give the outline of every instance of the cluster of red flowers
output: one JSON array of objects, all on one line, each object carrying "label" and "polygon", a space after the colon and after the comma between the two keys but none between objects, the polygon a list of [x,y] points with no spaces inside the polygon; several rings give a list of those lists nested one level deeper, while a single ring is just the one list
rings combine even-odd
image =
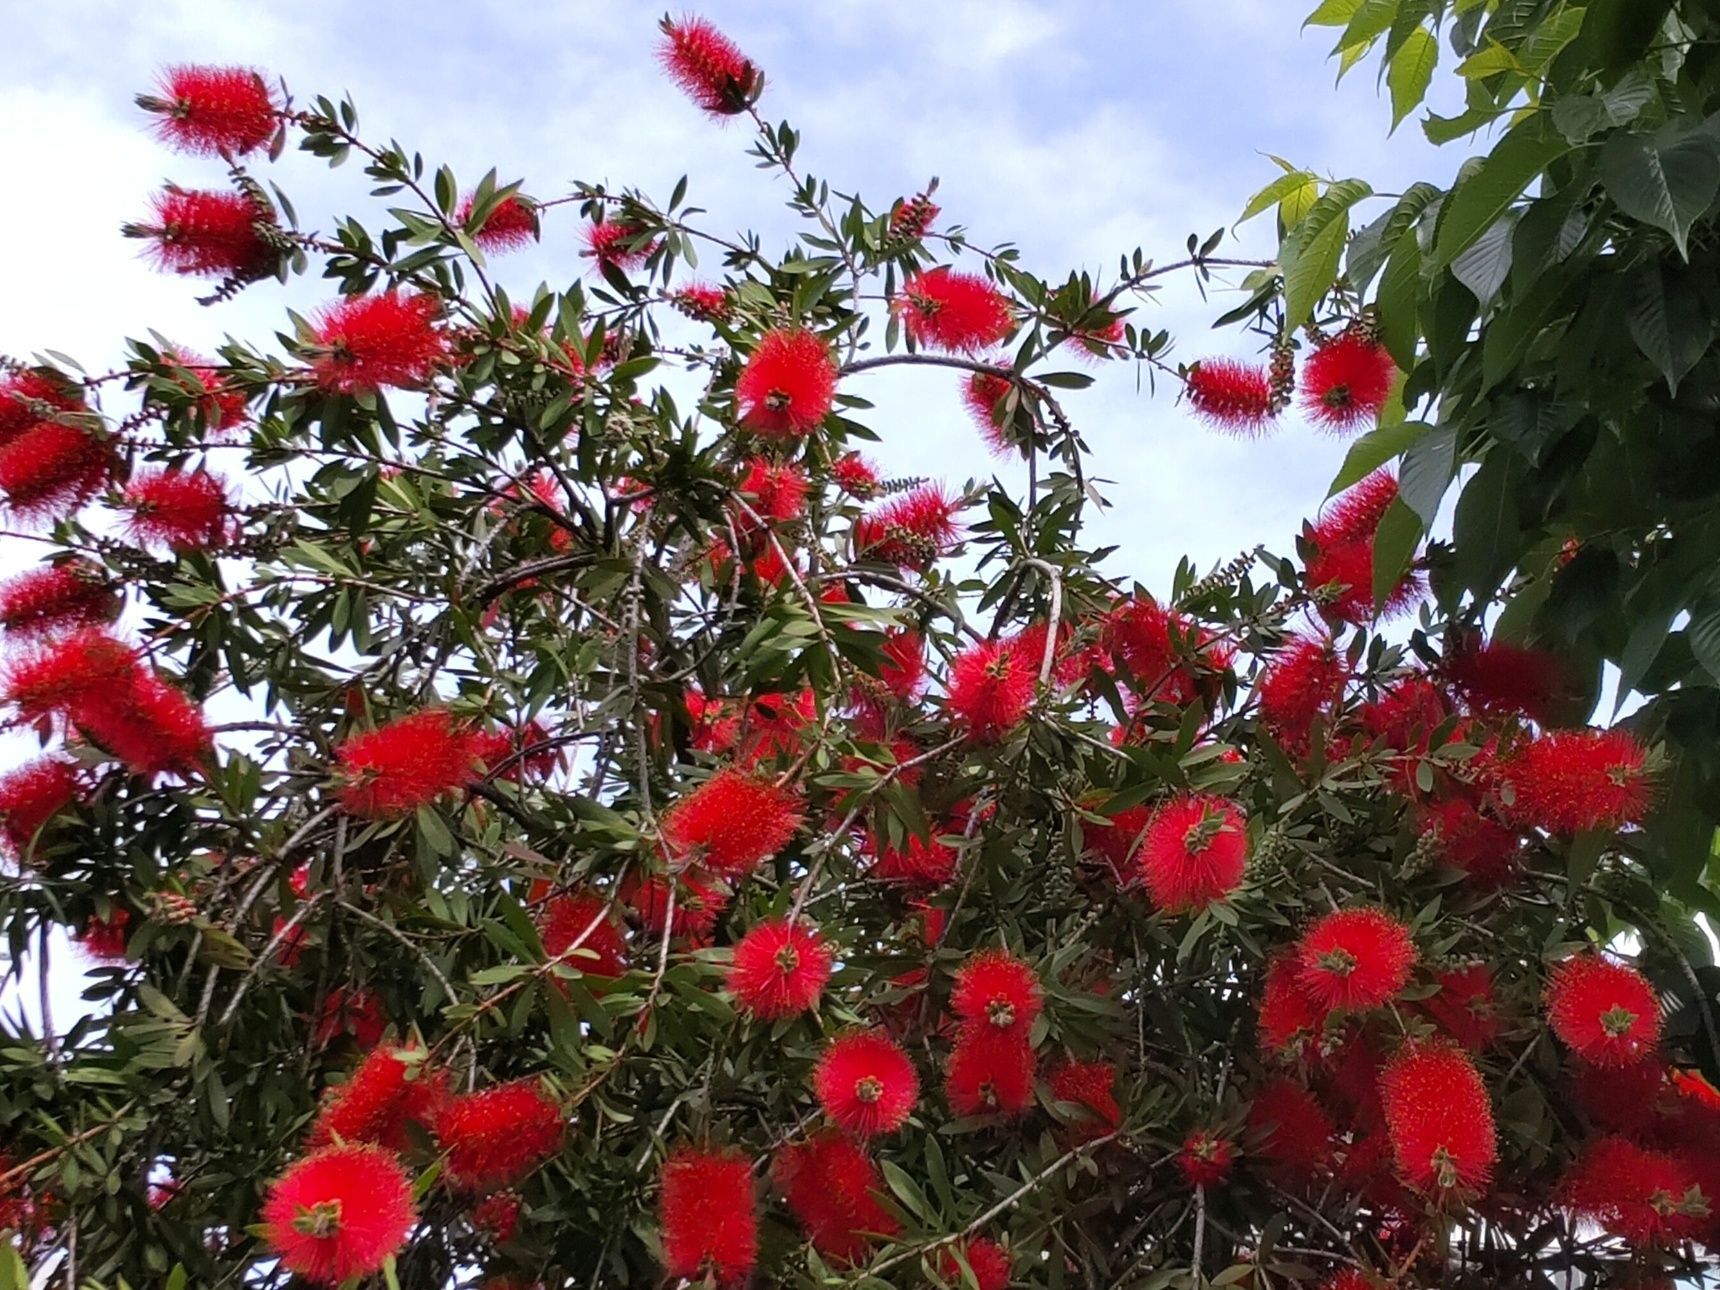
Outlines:
[{"label": "cluster of red flowers", "polygon": [[115,464],[112,449],[89,425],[82,393],[57,374],[31,369],[0,377],[0,512],[19,523],[30,524],[62,518],[87,502],[108,480]]},{"label": "cluster of red flowers", "polygon": [[277,132],[281,110],[264,78],[251,68],[197,65],[171,67],[162,75],[157,93],[138,96],[139,106],[157,115],[156,134],[167,145],[188,154],[231,158],[244,155],[266,145]]},{"label": "cluster of red flowers", "polygon": [[[536,241],[539,235],[538,213],[533,201],[515,192],[492,204],[477,230],[470,230],[474,242],[487,253],[502,253],[520,249]],[[469,194],[462,201],[456,213],[456,220],[465,228],[471,225],[476,209],[476,194]]]},{"label": "cluster of red flowers", "polygon": [[435,324],[442,308],[437,298],[429,294],[411,295],[391,291],[372,296],[347,296],[323,309],[311,336],[311,372],[318,388],[330,393],[349,394],[372,392],[386,387],[415,388],[425,385],[448,352],[448,338]]},{"label": "cluster of red flowers", "polygon": [[[1334,337],[1318,337],[1299,377],[1303,411],[1317,428],[1333,433],[1350,433],[1376,422],[1391,396],[1397,372],[1395,361],[1366,324],[1354,324]],[[1292,388],[1297,384],[1292,353],[1287,347],[1276,353],[1270,366],[1226,358],[1202,359],[1183,373],[1185,397],[1196,416],[1216,430],[1253,437],[1273,429],[1279,412],[1289,403]]]},{"label": "cluster of red flowers", "polygon": [[826,342],[809,330],[784,328],[765,332],[747,360],[734,386],[741,424],[765,437],[788,439],[803,437],[817,429],[833,409],[838,372],[836,362]]},{"label": "cluster of red flowers", "polygon": [[703,110],[717,118],[745,112],[763,91],[763,73],[742,54],[738,47],[704,18],[690,17],[678,20],[664,19],[662,24],[663,38],[659,52],[660,61],[671,79]]},{"label": "cluster of red flowers", "polygon": [[669,860],[676,865],[697,863],[720,877],[742,878],[792,840],[802,821],[798,797],[792,789],[728,767],[673,804],[661,819],[661,834]]},{"label": "cluster of red flowers", "polygon": [[351,736],[336,749],[337,793],[344,808],[356,816],[379,819],[405,816],[466,784],[472,779],[481,748],[477,734],[443,709],[429,709],[402,717],[377,729]]},{"label": "cluster of red flowers", "polygon": [[1032,967],[1005,951],[990,950],[972,954],[957,973],[949,1005],[960,1024],[945,1072],[945,1092],[953,1112],[960,1116],[989,1115],[1016,1116],[1032,1107],[1035,1058],[1028,1038],[1043,1005],[1042,989]]},{"label": "cluster of red flowers", "polygon": [[960,534],[955,519],[963,504],[961,497],[948,495],[941,486],[924,483],[897,494],[859,518],[854,527],[854,548],[858,557],[918,570],[926,569],[935,560],[951,552]]},{"label": "cluster of red flowers", "polygon": [[196,773],[206,760],[211,736],[200,707],[159,675],[136,651],[94,627],[43,643],[10,661],[0,682],[0,704],[12,706],[23,721],[61,721],[77,729],[87,741],[141,775]]},{"label": "cluster of red flowers", "polygon": [[381,1271],[403,1247],[417,1216],[407,1175],[392,1154],[371,1144],[355,1143],[326,1146],[295,1162],[271,1185],[260,1212],[268,1244],[288,1270],[316,1284],[335,1286]]},{"label": "cluster of red flowers", "polygon": [[1360,624],[1407,609],[1419,592],[1419,582],[1412,572],[1406,570],[1380,600],[1375,599],[1374,541],[1382,520],[1398,497],[1398,481],[1384,469],[1369,476],[1338,497],[1318,522],[1309,527],[1304,538],[1311,551],[1306,574],[1308,588],[1320,595],[1319,608],[1328,619],[1341,623]]},{"label": "cluster of red flowers", "polygon": [[143,545],[159,545],[180,553],[204,550],[224,545],[236,532],[234,508],[224,481],[202,469],[188,471],[169,468],[134,475],[127,485],[120,504],[130,513],[129,528],[133,538]]},{"label": "cluster of red flowers", "polygon": [[1005,341],[1014,326],[1014,313],[1008,298],[984,277],[957,272],[946,265],[912,274],[903,284],[894,306],[910,339],[922,347],[972,354]]},{"label": "cluster of red flowers", "polygon": [[745,1284],[757,1260],[758,1236],[750,1163],[738,1153],[703,1151],[682,1148],[672,1153],[662,1166],[660,1188],[665,1270],[670,1277],[698,1281],[709,1275],[718,1286]]},{"label": "cluster of red flowers", "polygon": [[776,1020],[815,1008],[832,971],[833,955],[810,927],[780,919],[768,919],[754,925],[735,945],[727,980],[729,988],[748,1012],[761,1020]]},{"label": "cluster of red flowers", "polygon": [[273,271],[280,258],[274,237],[274,214],[247,194],[214,190],[189,190],[170,183],[152,198],[149,219],[124,226],[126,236],[149,240],[148,256],[158,269],[182,275],[245,279],[263,277]]}]

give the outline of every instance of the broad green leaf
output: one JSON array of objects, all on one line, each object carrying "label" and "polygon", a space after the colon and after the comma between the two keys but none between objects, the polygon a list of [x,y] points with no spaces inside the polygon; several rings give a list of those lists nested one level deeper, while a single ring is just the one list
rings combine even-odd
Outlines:
[{"label": "broad green leaf", "polygon": [[1401,455],[1423,434],[1432,428],[1427,423],[1418,421],[1406,421],[1395,425],[1383,426],[1371,431],[1353,444],[1328,490],[1327,497],[1331,497],[1355,484],[1381,466]]},{"label": "broad green leaf", "polygon": [[1285,285],[1285,328],[1295,330],[1310,318],[1317,303],[1335,282],[1349,229],[1348,212],[1353,205],[1373,192],[1365,182],[1351,179],[1334,183],[1284,241],[1280,256]]},{"label": "broad green leaf", "polygon": [[1399,498],[1387,510],[1376,531],[1373,554],[1373,597],[1376,605],[1385,603],[1409,567],[1425,530],[1420,518]]},{"label": "broad green leaf", "polygon": [[1304,26],[1319,26],[1342,27],[1347,26],[1361,5],[1362,0],[1322,0],[1321,4],[1304,22]]},{"label": "broad green leaf", "polygon": [[1510,273],[1513,260],[1514,235],[1517,224],[1516,211],[1508,213],[1483,233],[1481,237],[1452,262],[1451,271],[1476,297],[1483,311],[1491,304]]},{"label": "broad green leaf", "polygon": [[1418,438],[1405,454],[1399,474],[1399,497],[1427,527],[1431,526],[1456,469],[1456,427],[1448,424],[1439,426]]},{"label": "broad green leaf", "polygon": [[1394,131],[1407,115],[1421,103],[1429,88],[1439,55],[1438,41],[1424,28],[1417,26],[1410,33],[1391,59],[1387,75],[1393,113],[1392,127]]},{"label": "broad green leaf", "polygon": [[1422,254],[1418,240],[1411,235],[1399,240],[1389,259],[1377,294],[1382,340],[1400,369],[1407,370],[1413,367],[1420,333],[1419,312],[1422,293]]},{"label": "broad green leaf", "polygon": [[1720,685],[1720,606],[1710,605],[1695,612],[1685,634],[1694,657],[1716,683]]},{"label": "broad green leaf", "polygon": [[1252,197],[1237,221],[1238,225],[1247,222],[1288,197],[1299,188],[1315,184],[1316,176],[1311,172],[1304,170],[1295,170],[1279,176]]},{"label": "broad green leaf", "polygon": [[1320,198],[1319,184],[1316,178],[1308,177],[1301,183],[1291,188],[1279,203],[1279,217],[1284,228],[1291,229],[1298,225],[1313,208]]},{"label": "broad green leaf", "polygon": [[1601,152],[1599,174],[1608,194],[1625,214],[1660,228],[1672,235],[1682,257],[1688,259],[1687,243],[1692,225],[1712,204],[1720,190],[1720,158],[1715,139],[1701,126],[1679,119],[1651,135],[1621,134],[1611,137]]},{"label": "broad green leaf", "polygon": [[1362,0],[1340,38],[1337,47],[1337,51],[1346,51],[1367,45],[1390,28],[1398,12],[1399,0]]},{"label": "broad green leaf", "polygon": [[1481,79],[1506,71],[1520,70],[1516,58],[1504,45],[1493,42],[1466,59],[1456,69],[1458,75],[1466,79]]},{"label": "broad green leaf", "polygon": [[1548,165],[1573,147],[1544,114],[1538,113],[1510,129],[1477,170],[1454,189],[1443,213],[1433,260],[1436,269],[1448,266],[1492,227]]},{"label": "broad green leaf", "polygon": [[1531,76],[1539,76],[1565,46],[1578,35],[1585,17],[1585,9],[1580,7],[1562,9],[1534,27],[1528,39],[1518,48],[1517,57],[1524,71]]},{"label": "broad green leaf", "polygon": [[1663,375],[1670,393],[1676,396],[1680,384],[1707,352],[1715,327],[1701,295],[1683,271],[1668,277],[1667,268],[1656,261],[1638,265],[1629,278],[1627,325],[1639,349]]}]

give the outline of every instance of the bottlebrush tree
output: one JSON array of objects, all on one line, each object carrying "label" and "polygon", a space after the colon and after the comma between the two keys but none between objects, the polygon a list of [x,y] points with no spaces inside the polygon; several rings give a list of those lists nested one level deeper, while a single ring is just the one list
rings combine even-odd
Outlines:
[{"label": "bottlebrush tree", "polygon": [[[167,146],[227,165],[214,188],[167,187],[130,228],[165,270],[213,280],[212,302],[320,269],[329,301],[261,347],[234,340],[206,357],[152,338],[118,372],[89,376],[64,359],[9,362],[0,392],[0,488],[8,524],[46,557],[0,587],[5,717],[42,749],[0,781],[12,987],[33,997],[63,930],[88,965],[90,1014],[57,1032],[8,1006],[0,1088],[0,1284],[247,1285],[1459,1286],[1540,1285],[1556,1274],[1649,1285],[1708,1267],[1720,1208],[1720,1042],[1681,941],[1632,846],[1665,776],[1659,751],[1561,706],[1558,658],[1442,631],[1412,569],[1376,588],[1374,546],[1397,483],[1360,471],[1282,557],[1259,552],[1147,591],[1080,544],[1095,490],[1067,397],[1090,382],[1068,358],[1142,363],[1181,387],[1191,415],[1243,433],[1292,416],[1351,431],[1377,419],[1394,378],[1368,318],[1322,305],[1326,345],[1184,364],[1130,313],[1167,275],[1227,268],[1211,238],[1170,264],[1126,255],[1115,278],[1048,280],[940,225],[930,190],[874,208],[802,172],[797,132],[760,116],[762,72],[709,24],[664,21],[663,64],[699,109],[751,120],[758,161],[786,178],[807,231],[785,252],[707,231],[680,186],[667,203],[587,185],[551,197],[488,175],[468,189],[398,145],[366,141],[351,103],[294,99],[248,69],[178,68],[139,101]],[[1027,487],[881,478],[862,445],[904,430],[868,418],[868,374],[911,365],[931,398],[967,403],[983,443],[1026,460]],[[287,148],[363,165],[383,209],[312,234],[256,169]],[[505,252],[537,240],[566,248],[572,286],[509,285]],[[1282,319],[1274,267],[1257,269],[1251,309],[1269,337]]]}]

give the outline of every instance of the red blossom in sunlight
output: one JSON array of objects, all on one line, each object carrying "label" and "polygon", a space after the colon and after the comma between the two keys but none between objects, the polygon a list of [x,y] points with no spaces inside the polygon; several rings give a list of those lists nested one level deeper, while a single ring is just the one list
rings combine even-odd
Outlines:
[{"label": "red blossom in sunlight", "polygon": [[370,1050],[346,1082],[330,1089],[307,1136],[306,1145],[315,1150],[336,1141],[376,1143],[393,1151],[403,1150],[408,1142],[408,1126],[415,1125],[428,1133],[448,1096],[446,1073],[430,1070],[424,1049],[384,1047]]},{"label": "red blossom in sunlight", "polygon": [[755,530],[759,521],[781,523],[799,519],[804,513],[810,484],[800,467],[787,463],[779,463],[766,458],[754,458],[746,463],[746,470],[736,490],[742,495],[747,507],[736,515],[735,527],[742,536]]},{"label": "red blossom in sunlight", "polygon": [[470,1189],[508,1185],[518,1181],[561,1146],[564,1113],[538,1080],[527,1078],[452,1097],[436,1118],[435,1133],[446,1154],[446,1173],[455,1186]]},{"label": "red blossom in sunlight", "polygon": [[1296,637],[1274,653],[1260,675],[1255,688],[1262,720],[1292,757],[1307,756],[1312,728],[1317,720],[1330,717],[1342,696],[1349,666],[1338,654],[1331,639],[1323,637]]},{"label": "red blossom in sunlight", "polygon": [[391,291],[371,296],[347,296],[326,307],[319,316],[311,341],[316,351],[310,367],[318,387],[326,392],[348,394],[372,391],[387,387],[418,388],[426,384],[449,350],[446,335],[435,326],[442,304],[430,294],[409,295]]},{"label": "red blossom in sunlight", "polygon": [[1316,347],[1302,367],[1301,394],[1303,411],[1317,427],[1335,434],[1350,433],[1377,420],[1389,397],[1397,369],[1384,345],[1352,329]]},{"label": "red blossom in sunlight", "polygon": [[905,1123],[918,1097],[918,1078],[911,1061],[899,1046],[882,1031],[852,1031],[836,1037],[825,1050],[814,1071],[813,1088],[828,1117],[844,1131],[863,1139],[894,1131]]},{"label": "red blossom in sunlight", "polygon": [[316,1284],[333,1286],[365,1277],[378,1271],[403,1248],[417,1216],[407,1175],[391,1153],[369,1144],[330,1145],[293,1163],[269,1188],[260,1212],[266,1242],[285,1268]]},{"label": "red blossom in sunlight", "polygon": [[752,926],[735,946],[726,984],[745,1010],[761,1020],[773,1020],[814,1009],[832,972],[833,955],[812,928],[780,919],[766,919]]},{"label": "red blossom in sunlight", "polygon": [[851,1264],[864,1256],[874,1234],[887,1238],[899,1231],[899,1223],[877,1202],[885,1187],[880,1171],[860,1146],[838,1132],[824,1132],[798,1143],[782,1146],[772,1164],[772,1179],[783,1192],[788,1207],[804,1228],[813,1247],[826,1257]]},{"label": "red blossom in sunlight", "polygon": [[661,818],[661,834],[672,864],[700,863],[720,877],[741,878],[782,849],[794,837],[802,821],[799,797],[793,790],[728,767],[674,803]]},{"label": "red blossom in sunlight", "polygon": [[595,892],[574,892],[555,896],[544,905],[539,917],[539,933],[546,957],[551,961],[561,961],[589,976],[612,978],[626,972],[626,944],[620,928],[613,919],[607,901]]},{"label": "red blossom in sunlight", "polygon": [[746,1282],[758,1258],[758,1224],[749,1159],[737,1151],[702,1151],[682,1146],[671,1153],[662,1166],[660,1185],[660,1214],[663,1233],[664,1267],[667,1276],[720,1285],[737,1285]]},{"label": "red blossom in sunlight", "polygon": [[1635,1064],[1657,1047],[1660,1036],[1660,1004],[1652,984],[1637,970],[1596,953],[1587,953],[1565,960],[1552,972],[1545,997],[1549,1025],[1561,1040],[1588,1063],[1614,1069]]},{"label": "red blossom in sunlight", "polygon": [[612,219],[586,225],[583,236],[585,248],[580,255],[592,259],[596,266],[611,268],[626,272],[642,267],[656,248],[657,242],[642,228],[622,219]]},{"label": "red blossom in sunlight", "polygon": [[1498,1157],[1495,1126],[1487,1091],[1471,1059],[1460,1049],[1447,1043],[1410,1043],[1380,1074],[1380,1093],[1396,1170],[1405,1183],[1419,1191],[1481,1190],[1489,1180]]},{"label": "red blossom in sunlight", "polygon": [[1006,951],[989,948],[972,954],[956,972],[950,998],[950,1010],[966,1024],[1025,1037],[1042,1008],[1042,993],[1037,974],[1031,966]]},{"label": "red blossom in sunlight", "polygon": [[704,18],[688,17],[677,20],[665,18],[660,26],[664,36],[658,51],[659,61],[672,81],[701,109],[717,118],[745,112],[763,90],[763,73],[741,53],[737,46]]},{"label": "red blossom in sunlight", "polygon": [[734,385],[741,424],[761,435],[776,438],[802,438],[817,429],[833,409],[838,367],[826,341],[808,330],[779,327],[763,334]]},{"label": "red blossom in sunlight", "polygon": [[444,709],[432,709],[405,716],[372,731],[352,735],[337,747],[335,773],[340,801],[346,810],[359,817],[379,819],[405,816],[466,784],[472,778],[478,749],[472,730],[460,724]]},{"label": "red blossom in sunlight", "polygon": [[86,739],[122,761],[135,774],[149,776],[165,772],[188,773],[198,770],[208,757],[211,735],[201,706],[141,661],[124,677],[116,689],[82,700],[71,712],[72,719]]},{"label": "red blossom in sunlight", "polygon": [[62,412],[80,412],[86,408],[82,391],[69,379],[50,369],[30,368],[19,371],[0,371],[0,449],[26,431]]},{"label": "red blossom in sunlight", "polygon": [[957,851],[934,838],[927,840],[910,836],[901,847],[874,845],[874,857],[868,873],[880,881],[912,886],[940,886],[950,881],[954,874],[958,859]]},{"label": "red blossom in sunlight", "polygon": [[123,687],[138,663],[136,651],[95,627],[58,639],[40,643],[31,651],[14,655],[0,669],[0,702],[16,709],[19,720],[26,722],[66,715],[86,705],[104,700]]},{"label": "red blossom in sunlight", "polygon": [[921,571],[953,548],[960,533],[954,517],[963,506],[963,498],[949,495],[936,484],[923,484],[891,498],[858,519],[853,528],[856,555]]},{"label": "red blossom in sunlight", "polygon": [[959,1116],[999,1115],[1008,1117],[1022,1114],[1032,1107],[1035,1059],[1024,1035],[1013,1031],[971,1025],[962,1029],[945,1067],[944,1089],[952,1111]]},{"label": "red blossom in sunlight", "polygon": [[157,268],[182,275],[253,279],[273,272],[281,254],[258,229],[273,225],[269,213],[241,193],[212,190],[186,190],[170,184],[153,197],[148,221],[124,225],[122,232],[127,236],[149,240],[148,257]]},{"label": "red blossom in sunlight", "polygon": [[1225,358],[1202,359],[1190,367],[1185,374],[1185,398],[1197,417],[1214,429],[1245,437],[1257,436],[1273,428],[1277,412],[1270,374],[1266,367]]},{"label": "red blossom in sunlight", "polygon": [[1210,794],[1185,794],[1161,806],[1154,814],[1139,848],[1138,863],[1148,891],[1159,908],[1171,913],[1194,913],[1228,897],[1241,883],[1247,860],[1246,820],[1237,804]]},{"label": "red blossom in sunlight", "polygon": [[265,79],[254,69],[231,66],[185,65],[170,67],[159,77],[157,93],[138,96],[138,105],[158,116],[154,129],[158,138],[177,151],[194,155],[232,157],[241,156],[268,144],[277,131],[280,109]]},{"label": "red blossom in sunlight", "polygon": [[876,468],[859,454],[849,451],[831,465],[831,479],[838,487],[858,499],[867,500],[876,495],[880,488],[881,478]]},{"label": "red blossom in sunlight", "polygon": [[974,743],[996,743],[1022,723],[1031,705],[1037,681],[1037,662],[1009,642],[981,641],[966,648],[951,661],[946,703],[952,721],[964,730]]},{"label": "red blossom in sunlight", "polygon": [[1502,809],[1509,819],[1523,826],[1566,834],[1593,829],[1615,830],[1642,823],[1654,798],[1645,750],[1627,730],[1613,729],[1545,733],[1530,741],[1500,763],[1500,782],[1511,789],[1512,801]]},{"label": "red blossom in sunlight", "polygon": [[127,526],[133,539],[142,545],[160,545],[178,553],[206,550],[229,542],[235,534],[235,512],[225,481],[205,471],[164,468],[134,475],[127,485],[120,504],[131,513]]},{"label": "red blossom in sunlight", "polygon": [[1015,445],[1007,439],[1004,432],[1005,418],[1004,403],[1014,386],[1013,382],[1006,377],[992,372],[972,372],[963,384],[963,399],[984,441],[994,455],[1003,455],[1015,450]]},{"label": "red blossom in sunlight", "polygon": [[36,836],[45,825],[79,798],[81,787],[77,765],[58,757],[47,756],[37,758],[0,775],[0,854],[17,860],[27,854]]},{"label": "red blossom in sunlight", "polygon": [[[529,198],[515,192],[494,204],[484,218],[482,225],[472,234],[473,241],[486,252],[503,253],[528,246],[538,239],[539,227],[536,207]],[[469,225],[474,214],[476,194],[468,194],[460,204],[454,218],[463,227]]]},{"label": "red blossom in sunlight", "polygon": [[673,306],[686,316],[695,320],[710,323],[720,323],[728,321],[732,313],[732,306],[724,287],[708,284],[693,283],[678,289],[669,297]]},{"label": "red blossom in sunlight", "polygon": [[131,917],[130,910],[116,907],[107,917],[93,915],[87,920],[83,929],[72,938],[81,952],[97,962],[108,963],[121,963],[125,962]]},{"label": "red blossom in sunlight", "polygon": [[1305,575],[1309,588],[1323,593],[1318,607],[1328,619],[1357,625],[1407,609],[1420,592],[1420,583],[1408,569],[1382,601],[1376,603],[1373,592],[1375,536],[1384,515],[1398,497],[1398,483],[1388,470],[1376,471],[1334,499],[1320,519],[1308,530],[1307,541],[1312,550]]},{"label": "red blossom in sunlight", "polygon": [[65,518],[89,501],[107,482],[116,462],[112,451],[104,440],[83,427],[45,420],[0,445],[0,512],[27,526]]},{"label": "red blossom in sunlight", "polygon": [[102,569],[87,560],[73,559],[39,566],[0,584],[0,628],[12,640],[34,640],[68,631],[99,626],[115,619],[121,606],[119,591]]},{"label": "red blossom in sunlight", "polygon": [[1310,1000],[1324,1010],[1366,1010],[1383,1005],[1405,986],[1417,955],[1408,928],[1379,908],[1363,907],[1335,911],[1320,918],[1305,932],[1296,949],[1297,983]]},{"label": "red blossom in sunlight", "polygon": [[910,338],[921,347],[969,353],[985,349],[1004,340],[1015,326],[1011,302],[989,281],[980,275],[960,273],[945,265],[910,275],[904,282],[893,306]]}]

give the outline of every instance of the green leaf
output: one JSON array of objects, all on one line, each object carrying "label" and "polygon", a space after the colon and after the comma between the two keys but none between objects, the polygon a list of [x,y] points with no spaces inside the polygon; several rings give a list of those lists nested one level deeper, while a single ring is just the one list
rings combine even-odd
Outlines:
[{"label": "green leaf", "polygon": [[1496,448],[1490,452],[1475,475],[1466,483],[1456,505],[1453,523],[1453,549],[1454,571],[1460,584],[1480,600],[1489,599],[1500,578],[1509,570],[1520,547],[1520,519],[1516,502],[1517,474],[1520,460],[1514,453]]},{"label": "green leaf", "polygon": [[1513,260],[1514,236],[1518,221],[1516,212],[1509,212],[1487,229],[1475,242],[1452,262],[1451,271],[1475,296],[1479,304],[1484,310],[1491,304],[1510,273]]},{"label": "green leaf", "polygon": [[1252,197],[1237,221],[1238,225],[1247,222],[1293,194],[1297,190],[1316,182],[1316,177],[1312,172],[1304,170],[1293,170],[1274,179]]},{"label": "green leaf", "polygon": [[1420,308],[1423,285],[1421,274],[1422,254],[1417,237],[1405,236],[1399,240],[1389,258],[1377,295],[1382,339],[1400,370],[1410,370],[1415,363],[1417,341],[1420,335]]},{"label": "green leaf", "polygon": [[1321,4],[1304,22],[1303,26],[1319,26],[1344,27],[1348,25],[1361,5],[1362,0],[1322,0]]},{"label": "green leaf", "polygon": [[1696,660],[1716,683],[1720,685],[1720,606],[1711,605],[1704,609],[1700,609],[1693,615],[1685,637]]},{"label": "green leaf", "polygon": [[[1337,47],[1339,51],[1363,50],[1374,40],[1389,29],[1397,15],[1400,0],[1362,0],[1340,38]],[[1353,57],[1344,65],[1343,71],[1353,62]]]},{"label": "green leaf", "polygon": [[1534,26],[1528,38],[1518,47],[1517,58],[1523,69],[1530,76],[1540,76],[1561,50],[1576,37],[1584,22],[1585,10],[1581,6],[1564,8]]},{"label": "green leaf", "polygon": [[1509,130],[1476,171],[1456,187],[1444,210],[1434,254],[1435,268],[1447,267],[1492,227],[1546,167],[1573,147],[1544,114],[1538,113]]},{"label": "green leaf", "polygon": [[1430,85],[1439,57],[1438,41],[1424,27],[1414,27],[1390,61],[1387,76],[1393,111],[1392,127],[1394,131],[1404,118],[1422,102]]},{"label": "green leaf", "polygon": [[1421,519],[1425,527],[1431,527],[1442,499],[1454,475],[1456,463],[1456,427],[1448,424],[1436,427],[1429,433],[1418,438],[1405,454],[1399,476],[1399,496],[1402,502]]},{"label": "green leaf", "polygon": [[1496,42],[1491,42],[1482,49],[1465,59],[1456,70],[1459,76],[1470,80],[1481,79],[1504,72],[1519,70],[1517,60],[1510,50]]},{"label": "green leaf", "polygon": [[1420,518],[1399,498],[1388,508],[1376,531],[1373,556],[1373,597],[1376,605],[1385,603],[1408,569],[1425,530]]},{"label": "green leaf", "polygon": [[1720,159],[1714,140],[1702,127],[1677,120],[1651,135],[1617,134],[1610,138],[1600,154],[1599,175],[1608,194],[1625,214],[1660,228],[1672,236],[1682,257],[1688,259],[1688,240],[1691,226],[1713,203],[1720,190]]},{"label": "green leaf", "polygon": [[1348,233],[1350,208],[1373,191],[1364,181],[1351,179],[1334,183],[1285,239],[1279,256],[1285,283],[1285,328],[1295,330],[1311,318],[1315,306],[1335,282]]},{"label": "green leaf", "polygon": [[1701,294],[1690,281],[1688,273],[1675,270],[1670,278],[1667,271],[1674,266],[1651,261],[1640,265],[1630,274],[1627,284],[1628,307],[1626,321],[1632,337],[1641,351],[1662,374],[1675,397],[1681,382],[1707,352],[1714,330],[1714,320],[1707,310]]},{"label": "green leaf", "polygon": [[1619,69],[1636,62],[1655,39],[1673,6],[1673,0],[1589,0],[1581,32],[1588,58],[1603,69]]},{"label": "green leaf", "polygon": [[1379,427],[1365,435],[1353,444],[1328,490],[1328,499],[1359,481],[1379,467],[1402,454],[1423,434],[1431,429],[1428,423],[1417,421],[1406,421],[1395,425]]}]

